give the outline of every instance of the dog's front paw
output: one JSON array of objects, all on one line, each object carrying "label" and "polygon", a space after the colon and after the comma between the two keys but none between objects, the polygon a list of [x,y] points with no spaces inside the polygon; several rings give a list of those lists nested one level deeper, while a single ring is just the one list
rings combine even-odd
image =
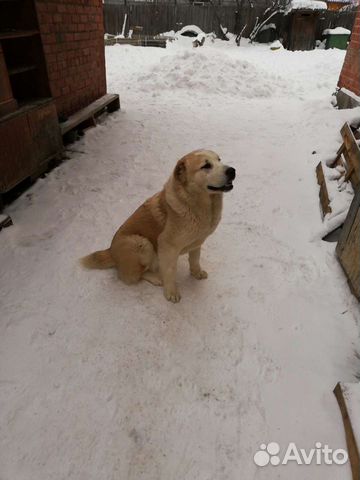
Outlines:
[{"label": "dog's front paw", "polygon": [[167,300],[173,302],[173,303],[177,303],[180,301],[181,297],[180,293],[176,290],[164,289],[164,295]]},{"label": "dog's front paw", "polygon": [[208,276],[207,272],[203,270],[198,270],[200,271],[192,272],[191,271],[191,275],[197,279],[199,280],[208,278]]}]

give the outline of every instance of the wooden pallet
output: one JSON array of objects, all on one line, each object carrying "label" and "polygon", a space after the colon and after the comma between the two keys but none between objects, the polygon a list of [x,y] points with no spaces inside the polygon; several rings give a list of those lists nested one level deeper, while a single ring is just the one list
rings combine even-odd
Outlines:
[{"label": "wooden pallet", "polygon": [[345,181],[351,181],[352,184],[355,190],[360,183],[360,150],[353,132],[349,124],[345,123],[341,130],[341,134],[343,139],[343,143],[337,153],[337,155],[333,163],[329,165],[331,169],[341,164],[344,168]]},{"label": "wooden pallet", "polygon": [[346,275],[351,291],[360,302],[360,185],[351,204],[343,226],[336,249],[336,253],[339,261]]},{"label": "wooden pallet", "polygon": [[70,117],[65,121],[60,124],[61,133],[63,136],[72,130],[78,128],[82,130],[96,125],[96,116],[97,116],[106,109],[110,113],[119,109],[120,107],[120,100],[118,94],[106,94],[92,103],[86,107],[80,110]]},{"label": "wooden pallet", "polygon": [[338,402],[342,417],[345,431],[348,453],[351,467],[352,475],[352,480],[360,480],[360,461],[359,448],[357,444],[347,406],[343,388],[341,384],[342,383],[338,383],[333,391],[335,395]]},{"label": "wooden pallet", "polygon": [[[343,139],[343,143],[339,149],[333,162],[329,164],[329,168],[335,168],[339,166],[343,168],[344,172],[342,176],[344,181],[346,182],[350,181],[355,191],[360,184],[360,150],[353,132],[349,124],[345,123],[340,131]],[[327,186],[322,164],[321,162],[317,165],[316,170],[317,180],[320,187],[319,195],[323,216],[331,212],[331,209]]]}]

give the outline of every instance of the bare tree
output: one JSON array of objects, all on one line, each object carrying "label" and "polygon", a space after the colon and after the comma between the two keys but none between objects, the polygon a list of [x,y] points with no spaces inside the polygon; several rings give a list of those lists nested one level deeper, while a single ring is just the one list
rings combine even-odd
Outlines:
[{"label": "bare tree", "polygon": [[264,25],[266,25],[276,14],[284,13],[288,5],[290,4],[291,0],[272,0],[271,4],[265,10],[261,17],[262,18],[257,17],[253,29],[250,34],[249,37],[251,44],[256,38],[256,37]]},{"label": "bare tree", "polygon": [[242,29],[237,35],[235,39],[235,41],[238,47],[239,45],[240,47],[240,44],[243,33],[247,26],[247,24],[245,24]]},{"label": "bare tree", "polygon": [[[241,27],[241,22],[242,18],[241,18],[244,10],[243,9],[244,0],[236,0],[237,7],[235,13],[235,17],[234,32],[236,36],[235,41],[238,47],[239,45],[240,47],[240,43],[243,33],[247,27],[247,23]],[[252,0],[246,0],[252,10],[254,7]]]}]

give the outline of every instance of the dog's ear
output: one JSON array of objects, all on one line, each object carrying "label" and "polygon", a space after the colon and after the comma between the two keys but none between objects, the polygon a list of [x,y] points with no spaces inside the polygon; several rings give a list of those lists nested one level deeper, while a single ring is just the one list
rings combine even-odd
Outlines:
[{"label": "dog's ear", "polygon": [[174,170],[174,176],[175,180],[179,181],[180,183],[184,185],[186,182],[186,168],[185,161],[182,159],[178,161]]}]

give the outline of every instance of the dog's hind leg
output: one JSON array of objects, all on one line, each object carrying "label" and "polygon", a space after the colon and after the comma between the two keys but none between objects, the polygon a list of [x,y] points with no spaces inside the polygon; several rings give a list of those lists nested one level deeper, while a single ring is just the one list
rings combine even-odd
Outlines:
[{"label": "dog's hind leg", "polygon": [[153,246],[149,240],[139,235],[119,235],[111,246],[111,254],[118,272],[119,277],[125,284],[133,284],[139,282],[143,276],[144,273],[147,272],[152,264],[155,253]]}]

